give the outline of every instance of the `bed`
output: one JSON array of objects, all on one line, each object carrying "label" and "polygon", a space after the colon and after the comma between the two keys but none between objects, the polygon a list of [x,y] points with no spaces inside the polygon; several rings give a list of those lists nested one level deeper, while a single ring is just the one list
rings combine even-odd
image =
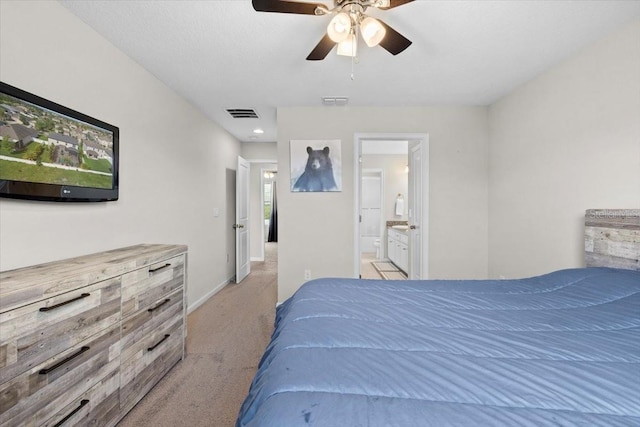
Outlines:
[{"label": "bed", "polygon": [[588,268],[567,269],[520,280],[426,281],[387,281],[328,278],[308,282],[276,310],[276,327],[238,417],[237,427],[279,426],[640,426],[640,231],[640,210],[589,210],[585,227],[585,249]]}]

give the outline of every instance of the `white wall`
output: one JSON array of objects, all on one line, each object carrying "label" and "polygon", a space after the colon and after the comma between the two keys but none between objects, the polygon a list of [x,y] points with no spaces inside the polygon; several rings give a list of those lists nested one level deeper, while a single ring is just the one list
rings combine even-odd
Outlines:
[{"label": "white wall", "polygon": [[632,24],[621,29],[534,79],[493,105],[489,111],[490,134],[489,183],[489,271],[491,276],[518,277],[539,274],[557,269],[583,266],[583,226],[585,210],[591,208],[640,208],[640,20],[636,19]]},{"label": "white wall", "polygon": [[[365,107],[310,107],[306,108],[278,108],[279,255],[278,260],[279,301],[286,299],[304,282],[304,270],[309,269],[313,278],[331,276],[353,277],[354,271],[354,243],[353,239],[354,197],[354,133],[427,133],[429,137],[430,220],[429,227],[429,276],[433,278],[482,278],[487,276],[488,148],[487,109],[482,107],[369,108]],[[290,193],[290,162],[289,143],[290,139],[341,139],[342,145],[343,192],[326,193]]]},{"label": "white wall", "polygon": [[271,163],[276,161],[277,155],[277,142],[243,142],[241,145],[241,156],[251,162],[256,162]]},{"label": "white wall", "polygon": [[[230,278],[224,242],[226,168],[234,169],[240,149],[239,142],[83,23],[58,3],[50,1],[1,1],[0,6],[0,77],[2,81],[120,127],[120,199],[116,202],[92,204],[71,204],[32,202],[2,199],[0,203],[0,269],[5,270],[140,243],[176,243],[189,245],[188,282],[188,300],[190,305],[197,303]],[[220,209],[221,216],[213,218],[214,207]]]}]

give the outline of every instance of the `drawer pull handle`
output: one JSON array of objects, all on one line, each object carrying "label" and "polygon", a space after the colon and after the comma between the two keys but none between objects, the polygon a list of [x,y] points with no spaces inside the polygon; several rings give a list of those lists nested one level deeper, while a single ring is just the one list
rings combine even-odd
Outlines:
[{"label": "drawer pull handle", "polygon": [[163,342],[170,337],[170,334],[165,334],[163,338],[158,342],[154,345],[148,348],[147,350],[150,352],[154,350],[157,347]]},{"label": "drawer pull handle", "polygon": [[45,312],[50,311],[65,305],[76,301],[90,296],[90,293],[84,293],[79,296],[69,300],[50,306],[46,307],[41,307],[38,311]]},{"label": "drawer pull handle", "polygon": [[52,427],[59,427],[62,425],[76,413],[79,411],[90,402],[88,399],[82,399],[80,403],[78,407],[77,407],[71,412],[67,415],[61,420]]},{"label": "drawer pull handle", "polygon": [[165,299],[164,301],[160,303],[156,306],[148,309],[148,312],[152,312],[158,309],[167,303],[170,302],[170,299]]},{"label": "drawer pull handle", "polygon": [[170,263],[166,263],[165,265],[158,267],[154,269],[149,269],[150,274],[151,273],[154,273],[161,270],[171,266],[171,264]]},{"label": "drawer pull handle", "polygon": [[40,373],[38,374],[45,375],[54,370],[65,364],[85,352],[89,350],[91,348],[88,346],[83,346],[75,353],[62,360],[48,368],[42,369],[38,372]]}]

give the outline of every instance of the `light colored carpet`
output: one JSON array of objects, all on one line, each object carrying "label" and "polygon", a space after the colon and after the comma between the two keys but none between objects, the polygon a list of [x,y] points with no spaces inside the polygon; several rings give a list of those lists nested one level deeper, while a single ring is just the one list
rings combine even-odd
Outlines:
[{"label": "light colored carpet", "polygon": [[272,333],[277,299],[277,244],[266,244],[264,262],[252,262],[250,275],[240,284],[230,284],[188,316],[186,357],[174,367],[128,415],[119,423],[117,427],[173,427],[178,426],[199,427],[233,427],[241,405],[247,393],[261,357]]}]

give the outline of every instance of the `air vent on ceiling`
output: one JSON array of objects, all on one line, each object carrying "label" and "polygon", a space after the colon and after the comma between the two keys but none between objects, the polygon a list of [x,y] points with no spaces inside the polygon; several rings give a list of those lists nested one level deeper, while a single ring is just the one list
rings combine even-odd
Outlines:
[{"label": "air vent on ceiling", "polygon": [[227,112],[234,118],[259,118],[258,114],[252,109],[226,109]]},{"label": "air vent on ceiling", "polygon": [[348,101],[348,97],[337,97],[334,96],[330,97],[322,97],[322,101],[323,105],[328,106],[343,106],[347,105]]}]

